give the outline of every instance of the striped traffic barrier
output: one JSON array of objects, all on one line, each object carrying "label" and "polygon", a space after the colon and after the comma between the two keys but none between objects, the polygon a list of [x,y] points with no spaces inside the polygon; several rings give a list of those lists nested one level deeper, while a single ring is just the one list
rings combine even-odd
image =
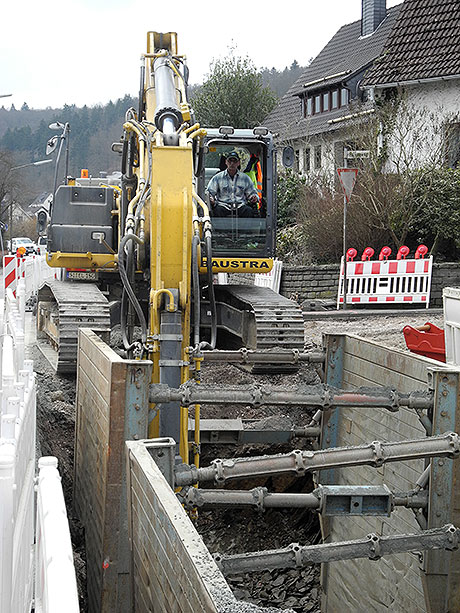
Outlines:
[{"label": "striped traffic barrier", "polygon": [[[423,303],[428,309],[431,285],[432,263],[432,257],[425,259],[407,259],[391,260],[385,259],[377,261],[366,260],[357,262],[347,261],[347,304],[360,304]],[[342,257],[337,304],[337,309],[343,302],[343,259]]]},{"label": "striped traffic barrier", "polygon": [[7,288],[11,288],[15,294],[17,283],[17,259],[15,255],[8,255],[3,257],[3,285],[5,292],[5,296]]}]

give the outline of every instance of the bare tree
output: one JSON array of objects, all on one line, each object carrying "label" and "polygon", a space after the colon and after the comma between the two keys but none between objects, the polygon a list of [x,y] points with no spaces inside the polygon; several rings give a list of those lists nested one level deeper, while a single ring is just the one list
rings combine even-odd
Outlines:
[{"label": "bare tree", "polygon": [[[351,110],[349,119],[334,136],[344,148],[361,153],[352,161],[360,170],[349,208],[348,223],[350,243],[358,249],[368,246],[379,248],[387,243],[397,249],[413,236],[416,227],[419,236],[428,236],[422,225],[434,216],[427,216],[427,210],[444,211],[452,209],[452,202],[437,202],[437,193],[440,184],[439,169],[446,165],[446,146],[460,148],[458,118],[441,108],[431,109],[413,105],[403,93],[388,100],[378,100],[373,109],[357,106]],[[327,170],[322,170],[323,177],[315,170],[307,174],[306,187],[296,200],[294,217],[297,223],[297,233],[305,251],[315,254],[319,261],[335,261],[339,256],[343,205],[341,195],[334,183],[335,168],[332,163]],[[444,224],[437,224],[436,245],[449,228]],[[299,138],[294,145],[298,148],[310,146],[306,136],[304,144]],[[326,137],[321,143],[331,149],[333,142]]]}]

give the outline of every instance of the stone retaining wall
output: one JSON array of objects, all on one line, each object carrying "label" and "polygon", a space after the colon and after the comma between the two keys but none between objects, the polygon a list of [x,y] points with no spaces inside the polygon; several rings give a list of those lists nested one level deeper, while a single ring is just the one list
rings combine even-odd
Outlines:
[{"label": "stone retaining wall", "polygon": [[[335,301],[337,297],[339,272],[339,264],[295,267],[284,265],[283,269],[280,292],[284,296],[295,299],[301,303],[309,300],[322,299]],[[449,263],[433,263],[430,307],[442,307],[442,288],[447,287],[460,287],[460,263],[453,262]]]}]

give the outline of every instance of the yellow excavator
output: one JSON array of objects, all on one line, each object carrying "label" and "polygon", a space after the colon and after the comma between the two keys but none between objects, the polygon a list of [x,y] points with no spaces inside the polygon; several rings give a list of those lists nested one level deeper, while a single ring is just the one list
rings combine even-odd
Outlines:
[{"label": "yellow excavator", "polygon": [[[191,564],[210,574],[170,500],[170,493],[152,471],[145,480],[133,454],[127,458],[125,442],[145,438],[142,457],[154,457],[171,487],[181,489],[181,503],[192,508],[208,504],[233,507],[236,495],[239,505],[322,508],[324,539],[331,538],[329,515],[389,515],[397,504],[422,511],[417,520],[422,528],[435,528],[418,535],[397,535],[389,541],[374,534],[361,541],[302,547],[297,543],[281,550],[216,558],[228,574],[276,568],[357,557],[379,558],[383,553],[423,550],[431,537],[432,547],[457,548],[458,533],[454,526],[439,527],[440,518],[450,520],[451,512],[432,490],[421,497],[431,474],[441,474],[447,484],[456,482],[450,463],[444,475],[441,460],[425,469],[409,492],[391,492],[386,485],[369,488],[373,475],[366,474],[365,485],[344,486],[335,469],[368,464],[380,468],[385,461],[459,456],[459,436],[444,430],[456,421],[437,418],[436,410],[449,413],[444,396],[457,391],[444,372],[435,373],[434,389],[413,390],[409,376],[403,392],[383,386],[348,389],[352,380],[368,381],[361,360],[352,361],[345,337],[331,335],[326,357],[303,354],[303,319],[299,306],[266,288],[238,283],[241,274],[270,271],[273,265],[276,218],[276,158],[272,138],[266,129],[240,130],[227,126],[214,129],[199,127],[187,102],[187,70],[185,58],[178,54],[176,33],[149,33],[142,66],[139,108],[127,110],[121,141],[113,146],[122,156],[121,178],[82,178],[60,186],[55,195],[48,232],[48,265],[66,270],[66,280],[50,282],[39,292],[37,318],[39,331],[56,350],[55,368],[62,371],[75,369],[78,329],[88,327],[106,338],[114,324],[120,324],[123,357],[119,357],[91,331],[80,331],[76,416],[74,502],[85,532],[88,566],[88,592],[91,611],[131,611],[133,598],[138,610],[160,610],[155,590],[170,599],[170,610],[179,610],[178,601],[188,602],[194,584],[185,581],[190,576],[201,578]],[[291,443],[295,438],[319,438],[319,450],[295,449],[286,454],[214,460],[210,466],[199,468],[200,426],[200,403],[258,407],[285,404],[316,408],[306,427],[249,432],[245,442]],[[272,371],[304,361],[326,362],[326,385],[289,387],[198,384],[202,360],[233,360],[237,353],[244,365]],[[356,407],[387,410],[414,409],[430,436],[409,441],[374,441],[368,445],[333,447],[339,439],[340,411]],[[252,216],[240,218],[237,209],[224,217],[215,217],[205,198],[207,183],[221,168],[225,156],[235,151],[243,164],[257,153],[261,166],[261,198]],[[314,494],[271,495],[266,488],[228,492],[200,487],[209,481],[220,488],[229,480],[290,475],[303,478],[314,470],[321,480]],[[434,594],[444,594],[453,571],[439,556],[428,560]],[[215,284],[218,273],[228,273],[228,284]],[[195,407],[195,420],[189,420],[189,407]],[[211,591],[203,580],[206,602]],[[386,382],[392,374],[375,375]],[[188,462],[190,449],[194,455],[194,465]],[[345,523],[334,534],[347,530]]]},{"label": "yellow excavator", "polygon": [[[65,269],[66,280],[49,282],[40,292],[37,317],[40,341],[55,348],[54,366],[58,372],[75,370],[78,327],[91,327],[106,340],[113,324],[120,322],[125,357],[149,359],[153,362],[153,382],[164,382],[175,388],[190,379],[190,365],[200,368],[199,349],[243,347],[263,352],[270,347],[303,349],[303,319],[299,306],[267,288],[232,282],[241,274],[269,272],[273,266],[276,226],[276,157],[271,133],[263,127],[246,130],[225,126],[213,129],[200,127],[187,100],[187,68],[185,57],[178,54],[176,33],[149,32],[141,70],[141,87],[138,109],[127,109],[122,139],[111,147],[122,157],[121,179],[83,177],[60,186],[56,193],[48,229],[48,265]],[[206,201],[206,188],[211,177],[222,169],[227,153],[237,150],[242,166],[257,152],[261,168],[261,196],[251,217],[239,217],[237,209],[225,217],[213,217]],[[171,436],[181,441],[181,456],[187,458],[187,413],[178,409],[153,424],[149,433]],[[218,273],[228,273],[230,283],[215,284]]]}]

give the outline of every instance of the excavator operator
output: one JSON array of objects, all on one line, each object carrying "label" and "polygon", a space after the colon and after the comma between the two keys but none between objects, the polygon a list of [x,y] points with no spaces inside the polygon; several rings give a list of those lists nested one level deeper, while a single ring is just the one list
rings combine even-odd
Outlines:
[{"label": "excavator operator", "polygon": [[215,217],[227,217],[235,214],[240,218],[254,217],[257,213],[251,205],[257,205],[259,199],[257,191],[251,179],[245,174],[240,171],[240,159],[239,155],[235,150],[228,154],[225,162],[227,168],[214,176],[209,183],[207,190],[211,207],[211,214]]}]

